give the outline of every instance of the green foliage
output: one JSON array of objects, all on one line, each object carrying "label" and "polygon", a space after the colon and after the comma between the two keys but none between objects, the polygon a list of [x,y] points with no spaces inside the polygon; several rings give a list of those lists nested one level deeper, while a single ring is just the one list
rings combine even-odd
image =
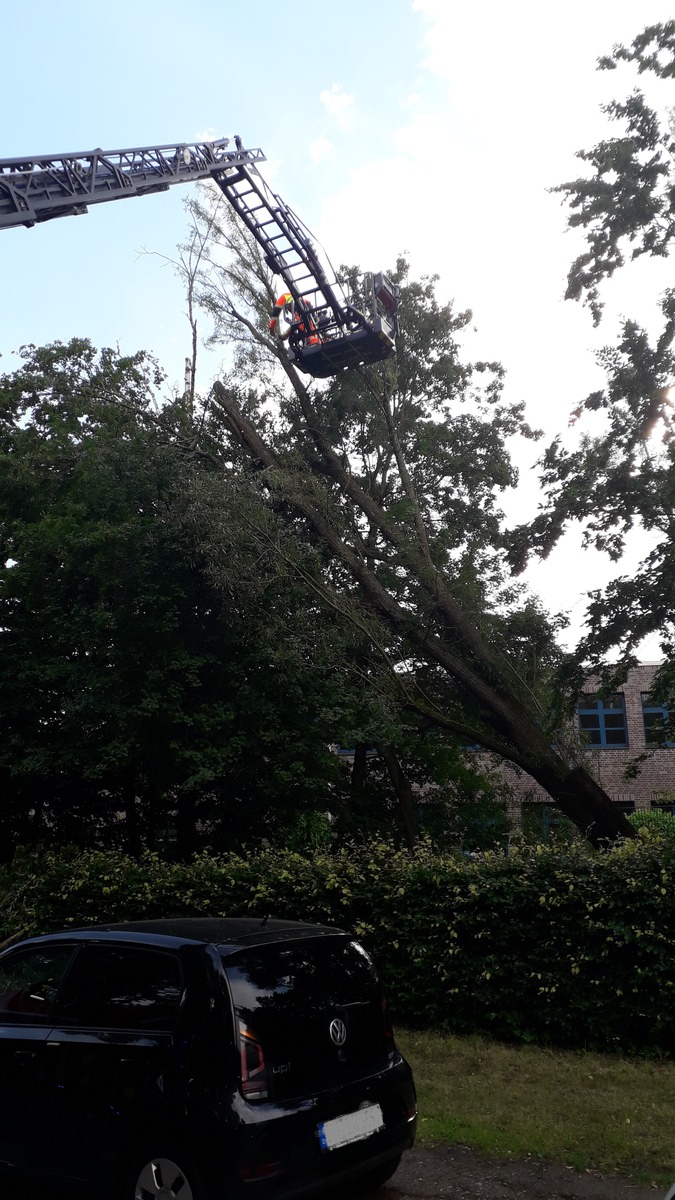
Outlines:
[{"label": "green foliage", "polygon": [[649,809],[641,809],[629,815],[629,821],[637,830],[642,831],[643,838],[663,843],[664,849],[670,854],[675,854],[675,815],[665,811]]},{"label": "green foliage", "polygon": [[310,854],[329,851],[335,839],[330,814],[316,811],[300,812],[286,828],[281,831],[281,840],[284,847],[291,853]]},{"label": "green foliage", "polygon": [[[662,119],[646,102],[644,95],[636,89],[625,101],[612,101],[602,109],[611,120],[623,125],[622,135],[602,141],[590,151],[580,151],[577,156],[591,168],[589,176],[565,183],[554,189],[565,196],[572,210],[568,225],[585,229],[588,248],[570,268],[566,297],[577,299],[584,295],[597,325],[601,317],[602,304],[599,298],[599,284],[625,263],[628,247],[632,260],[644,254],[664,256],[675,234],[675,190],[672,185],[675,144],[667,110]],[[615,69],[619,61],[636,62],[639,72],[649,71],[659,78],[671,80],[675,72],[675,20],[661,25],[650,26],[637,37],[629,48],[618,46],[598,63],[601,69]]]},{"label": "green foliage", "polygon": [[439,850],[458,850],[469,852],[501,849],[509,842],[514,830],[507,810],[511,791],[498,772],[478,774],[468,769],[463,777],[445,779],[440,786],[426,792],[418,809],[419,824],[427,844]]},{"label": "green foliage", "polygon": [[[160,397],[161,374],[145,354],[126,357],[75,338],[69,344],[24,348],[22,368],[0,378],[0,696],[4,732],[0,749],[0,858],[10,858],[14,845],[52,839],[94,848],[117,845],[136,853],[150,847],[188,857],[199,846],[227,849],[262,840],[308,849],[327,810],[346,817],[349,777],[329,748],[333,741],[358,738],[384,744],[403,742],[403,756],[415,762],[416,782],[429,782],[431,733],[420,756],[416,729],[402,715],[398,696],[363,685],[373,666],[348,624],[320,606],[313,588],[325,564],[305,538],[296,540],[289,563],[261,552],[259,520],[276,540],[275,515],[250,490],[250,472],[237,453],[222,452],[223,430],[215,409],[195,420],[190,403]],[[400,821],[389,778],[369,829],[378,832]],[[356,837],[366,824],[355,811],[341,825]],[[462,774],[456,747],[444,755]],[[241,400],[255,409],[254,395]]]},{"label": "green foliage", "polygon": [[571,843],[569,842],[578,841],[579,833],[575,826],[550,804],[528,801],[522,804],[520,826],[521,835],[526,843],[534,845],[551,841]]},{"label": "green foliage", "polygon": [[[290,386],[281,385],[272,411],[263,392],[242,388],[241,369],[213,387],[212,410],[219,414],[230,455],[248,454],[249,530],[258,535],[261,555],[292,565],[315,595],[353,632],[342,644],[350,669],[422,734],[431,726],[452,736],[456,746],[480,745],[532,775],[594,844],[632,835],[631,828],[589,777],[570,738],[561,738],[557,709],[548,682],[550,667],[559,658],[554,625],[517,584],[505,583],[507,558],[498,496],[517,482],[510,452],[511,438],[539,436],[525,423],[523,405],[503,402],[503,370],[497,362],[463,362],[459,339],[471,316],[437,302],[434,276],[410,281],[404,259],[393,273],[400,287],[400,323],[396,356],[377,366],[342,372],[321,389],[297,374],[281,347],[261,329],[259,300],[265,288],[259,264],[219,231],[215,237],[233,256],[222,271],[209,259],[208,311],[215,320],[214,337],[221,338],[238,322],[239,338],[250,339],[250,362],[244,380],[255,378],[261,350],[278,358]],[[415,835],[404,785],[398,788],[409,845]],[[211,238],[214,228],[204,211],[193,210],[205,238]],[[374,743],[398,746],[398,735]],[[393,780],[398,771],[390,758],[387,768]],[[345,269],[352,284],[359,272]]]},{"label": "green foliage", "polygon": [[[124,357],[77,339],[66,345],[24,349],[22,369],[0,379],[0,705],[4,723],[0,752],[0,857],[10,857],[13,844],[52,838],[88,846],[124,845],[133,852],[157,844],[188,855],[197,843],[230,847],[274,831],[296,812],[325,801],[326,792],[339,793],[343,775],[330,751],[340,693],[329,672],[292,651],[284,637],[301,607],[296,586],[283,579],[255,581],[255,561],[239,537],[219,464],[217,473],[207,455],[195,457],[191,422],[180,401],[160,404],[157,390],[162,378],[147,356]],[[216,474],[220,485],[220,538],[236,567],[236,586],[226,593],[216,589],[206,573],[199,516],[190,500],[199,482],[210,484]]]},{"label": "green foliage", "polygon": [[190,865],[165,863],[151,854],[136,862],[118,853],[34,852],[20,855],[0,879],[4,937],[96,922],[174,915],[222,915],[253,914],[327,922],[354,932],[377,957],[398,1021],[461,1033],[480,1031],[510,1041],[533,1041],[591,1049],[675,1054],[675,886],[675,855],[651,838],[629,842],[610,852],[592,855],[583,844],[521,847],[507,854],[439,855],[424,847],[415,857],[378,842],[332,854],[316,851],[309,857],[272,849],[256,854],[197,857]]},{"label": "green foliage", "polygon": [[[522,569],[531,550],[545,559],[573,520],[583,529],[584,544],[605,552],[614,563],[623,559],[628,536],[641,528],[650,534],[642,561],[589,598],[586,634],[576,651],[576,664],[566,664],[563,673],[566,684],[591,671],[619,683],[636,660],[645,637],[658,634],[665,663],[654,683],[654,692],[665,704],[671,699],[675,656],[675,564],[672,515],[675,502],[675,411],[671,396],[675,370],[675,292],[670,287],[659,298],[660,315],[647,330],[632,319],[622,319],[616,343],[604,347],[597,356],[607,381],[575,406],[571,423],[588,416],[593,424],[576,446],[568,450],[559,436],[547,449],[541,461],[544,501],[534,521],[514,531],[509,559],[516,570]],[[672,114],[672,87],[675,76],[675,20],[647,27],[628,47],[618,46],[598,63],[602,70],[612,70],[622,63],[632,64],[638,74],[651,74],[652,108],[638,89],[603,109],[620,132],[579,153],[587,173],[554,189],[564,196],[569,209],[568,225],[585,231],[586,249],[569,270],[567,298],[585,298],[597,325],[602,315],[601,286],[617,270],[640,256],[668,257],[675,237],[675,141]]]}]

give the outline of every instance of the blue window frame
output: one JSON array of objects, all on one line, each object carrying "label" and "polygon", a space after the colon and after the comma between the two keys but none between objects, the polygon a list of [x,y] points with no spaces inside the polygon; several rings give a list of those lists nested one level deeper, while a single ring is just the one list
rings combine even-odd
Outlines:
[{"label": "blue window frame", "polygon": [[624,694],[617,693],[602,697],[594,693],[581,695],[578,704],[578,712],[579,728],[589,745],[613,748],[627,746],[628,741]]},{"label": "blue window frame", "polygon": [[645,737],[645,741],[648,746],[664,746],[671,747],[675,746],[675,742],[671,740],[666,740],[662,737],[662,733],[670,718],[670,711],[668,706],[656,701],[649,692],[641,692],[641,698]]}]

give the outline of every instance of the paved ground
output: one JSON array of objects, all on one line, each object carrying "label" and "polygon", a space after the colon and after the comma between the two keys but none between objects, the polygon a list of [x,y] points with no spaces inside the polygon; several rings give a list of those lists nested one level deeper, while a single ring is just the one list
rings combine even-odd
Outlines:
[{"label": "paved ground", "polygon": [[[403,1162],[393,1179],[373,1196],[379,1200],[663,1200],[667,1188],[652,1188],[593,1173],[583,1173],[537,1160],[507,1161],[485,1158],[464,1147],[416,1149],[404,1155]],[[49,1200],[100,1200],[100,1196],[69,1189],[41,1185],[33,1190],[21,1188],[4,1179],[0,1194],[11,1200],[39,1195],[49,1196]],[[354,1200],[351,1190],[343,1195],[333,1196],[333,1200]]]},{"label": "paved ground", "polygon": [[594,1173],[583,1173],[537,1160],[516,1161],[488,1159],[462,1147],[430,1149],[417,1148],[405,1154],[401,1166],[391,1181],[377,1194],[381,1200],[662,1200],[667,1189],[640,1185]]}]

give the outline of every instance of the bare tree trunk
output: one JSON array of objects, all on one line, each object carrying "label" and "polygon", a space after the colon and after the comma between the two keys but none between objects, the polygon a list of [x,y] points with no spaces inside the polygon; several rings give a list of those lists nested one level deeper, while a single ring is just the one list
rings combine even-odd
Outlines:
[{"label": "bare tree trunk", "polygon": [[357,808],[360,801],[364,798],[367,775],[367,746],[363,743],[358,743],[355,747],[351,773],[350,786],[350,795],[353,808]]},{"label": "bare tree trunk", "polygon": [[419,830],[416,809],[416,804],[410,783],[401,766],[393,746],[389,745],[379,745],[377,749],[386,766],[397,797],[407,844],[410,850],[414,850],[419,837]]}]

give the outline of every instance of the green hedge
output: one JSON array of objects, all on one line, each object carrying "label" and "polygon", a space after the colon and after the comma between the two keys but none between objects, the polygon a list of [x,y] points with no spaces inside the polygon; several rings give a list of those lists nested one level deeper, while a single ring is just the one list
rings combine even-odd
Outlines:
[{"label": "green hedge", "polygon": [[396,1020],[414,1025],[571,1047],[671,1054],[675,1053],[675,858],[663,841],[644,833],[638,841],[599,855],[579,845],[520,847],[508,855],[443,856],[424,849],[415,857],[379,844],[311,858],[276,850],[214,858],[204,854],[188,866],[167,863],[150,854],[137,861],[116,853],[45,852],[20,855],[0,876],[0,896],[3,900],[1,938],[102,921],[173,915],[266,915],[332,923],[354,932],[374,954],[384,976]]},{"label": "green hedge", "polygon": [[645,829],[663,841],[672,853],[675,853],[675,817],[671,812],[655,809],[640,809],[628,815],[628,821],[638,830]]}]

